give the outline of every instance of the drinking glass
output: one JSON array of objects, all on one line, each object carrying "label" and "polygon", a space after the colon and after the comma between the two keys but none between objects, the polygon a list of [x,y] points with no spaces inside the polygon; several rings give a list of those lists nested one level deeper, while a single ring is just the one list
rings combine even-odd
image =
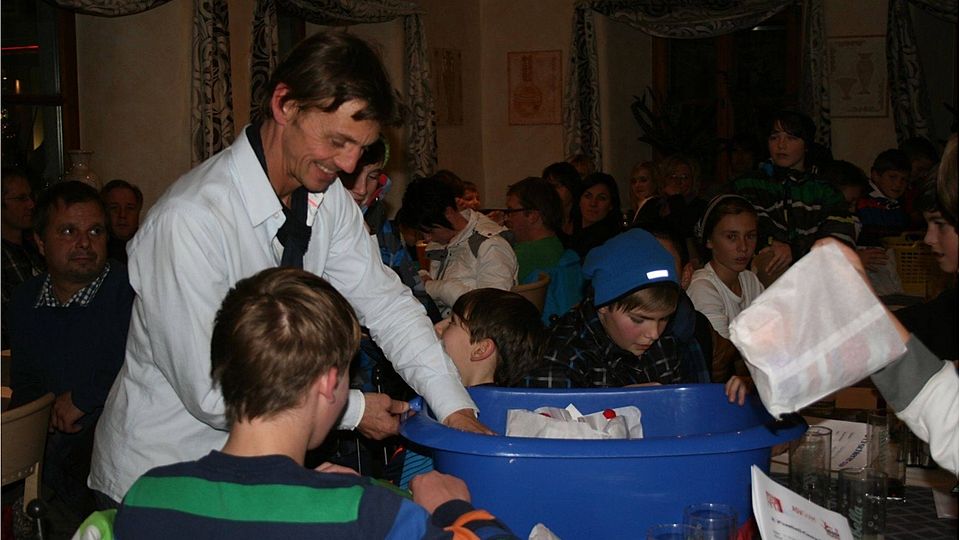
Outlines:
[{"label": "drinking glass", "polygon": [[828,428],[820,426],[810,426],[801,439],[791,442],[789,457],[789,481],[790,489],[818,505],[825,508],[829,508],[831,447],[832,431]]},{"label": "drinking glass", "polygon": [[852,468],[840,470],[838,481],[838,512],[848,519],[854,540],[880,540],[884,539],[887,495],[887,475],[881,471],[869,467],[865,468]]},{"label": "drinking glass", "polygon": [[701,503],[687,506],[684,511],[683,524],[693,526],[699,533],[702,540],[734,540],[737,535],[737,514],[735,509],[729,505],[718,503]]},{"label": "drinking glass", "polygon": [[690,526],[683,524],[674,523],[670,524],[660,524],[649,527],[647,534],[647,540],[698,540],[702,537],[700,537],[697,530]]},{"label": "drinking glass", "polygon": [[883,472],[887,474],[887,499],[901,501],[905,500],[906,461],[905,457],[905,426],[892,412],[882,411],[873,411],[868,416],[868,447],[867,460],[868,466]]}]

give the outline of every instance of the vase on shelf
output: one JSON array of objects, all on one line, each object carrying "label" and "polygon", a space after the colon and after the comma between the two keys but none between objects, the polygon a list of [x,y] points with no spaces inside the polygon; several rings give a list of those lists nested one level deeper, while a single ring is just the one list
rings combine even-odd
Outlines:
[{"label": "vase on shelf", "polygon": [[67,150],[71,160],[71,168],[63,175],[63,181],[80,181],[88,184],[98,190],[102,187],[99,176],[90,168],[91,155],[95,152],[84,150]]}]

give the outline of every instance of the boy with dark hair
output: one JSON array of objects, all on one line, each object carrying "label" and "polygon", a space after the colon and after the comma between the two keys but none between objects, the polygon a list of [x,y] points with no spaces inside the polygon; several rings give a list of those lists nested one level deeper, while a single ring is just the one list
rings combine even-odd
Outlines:
[{"label": "boy with dark hair", "polygon": [[199,460],[155,468],[144,475],[128,490],[115,522],[116,537],[136,538],[387,538],[450,538],[461,532],[487,538],[514,538],[507,530],[488,513],[471,508],[467,487],[457,478],[433,472],[412,481],[413,502],[377,482],[326,462],[314,471],[302,467],[306,450],[318,446],[337,423],[348,399],[348,367],[359,346],[360,327],[349,303],[324,279],[298,269],[272,268],[238,282],[226,297],[216,318],[211,343],[211,376],[222,391],[230,432],[222,451],[214,451]]},{"label": "boy with dark hair", "polygon": [[900,201],[907,189],[911,166],[909,158],[898,149],[889,149],[880,153],[876,158],[871,169],[870,192],[858,201],[856,214],[863,226],[857,242],[858,246],[882,246],[881,238],[891,236],[898,236],[906,230],[909,224],[908,217]]},{"label": "boy with dark hair", "polygon": [[427,257],[431,259],[429,271],[421,271],[425,291],[433,298],[444,317],[448,315],[451,307],[461,295],[471,290],[487,287],[508,290],[517,282],[517,260],[510,243],[501,235],[507,230],[483,215],[470,209],[457,210],[455,187],[436,175],[432,177],[416,179],[407,186],[398,219],[402,225],[421,232],[428,243],[426,249]]}]

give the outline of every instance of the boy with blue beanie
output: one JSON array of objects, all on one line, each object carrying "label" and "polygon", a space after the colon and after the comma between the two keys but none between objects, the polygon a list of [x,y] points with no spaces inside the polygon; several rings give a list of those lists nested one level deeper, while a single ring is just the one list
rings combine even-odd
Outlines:
[{"label": "boy with blue beanie", "polygon": [[[612,387],[651,383],[669,384],[691,382],[709,382],[704,355],[695,339],[680,339],[670,331],[682,293],[678,281],[674,259],[650,233],[640,229],[632,229],[614,237],[588,253],[583,265],[583,276],[591,282],[592,293],[550,328],[544,361],[526,376],[525,386],[556,388]],[[692,311],[685,311],[685,316],[693,316]]]}]

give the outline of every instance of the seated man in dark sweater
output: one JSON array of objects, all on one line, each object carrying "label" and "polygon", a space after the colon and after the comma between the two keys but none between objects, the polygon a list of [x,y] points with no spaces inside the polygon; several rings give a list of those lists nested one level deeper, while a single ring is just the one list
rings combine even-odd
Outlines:
[{"label": "seated man in dark sweater", "polygon": [[21,405],[51,392],[56,396],[50,420],[51,433],[48,437],[43,472],[44,482],[68,508],[75,509],[82,519],[91,501],[86,485],[95,425],[114,379],[122,364],[134,293],[129,285],[127,275],[122,267],[113,267],[107,263],[107,238],[106,211],[98,193],[88,185],[74,181],[56,184],[40,197],[34,213],[34,229],[38,246],[46,261],[48,271],[27,281],[12,296],[9,323],[13,361],[11,365],[12,406]]},{"label": "seated man in dark sweater", "polygon": [[362,476],[350,469],[325,463],[313,470],[303,467],[305,452],[320,445],[343,413],[349,390],[349,363],[359,348],[360,326],[350,305],[330,284],[314,274],[291,268],[270,268],[240,281],[227,294],[215,319],[211,343],[211,379],[221,389],[230,433],[224,446],[200,459],[151,469],[129,489],[117,514],[114,529],[117,538],[161,539],[174,538],[286,539],[349,538],[516,538],[487,512],[473,509],[465,483],[454,477],[433,472],[412,479],[412,501],[390,485]]}]

